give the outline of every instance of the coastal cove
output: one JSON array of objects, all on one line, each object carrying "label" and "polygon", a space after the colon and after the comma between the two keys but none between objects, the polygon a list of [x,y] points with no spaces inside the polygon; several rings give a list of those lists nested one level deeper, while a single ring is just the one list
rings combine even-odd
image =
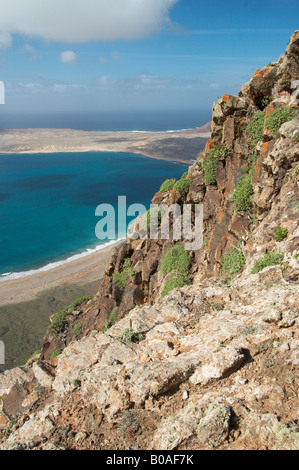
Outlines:
[{"label": "coastal cove", "polygon": [[[114,205],[117,214],[118,196],[126,196],[128,204],[139,203],[149,207],[154,187],[157,191],[166,178],[180,178],[181,174],[186,170],[186,166],[178,163],[154,160],[133,154],[115,153],[72,153],[68,153],[34,154],[19,155],[21,154],[0,155],[0,182],[1,186],[0,197],[1,242],[0,247],[0,276],[7,275],[9,280],[23,275],[8,274],[26,272],[33,274],[32,270],[47,270],[98,250],[107,245],[111,240],[99,241],[95,235],[95,226],[99,219],[95,217],[96,207],[102,203]],[[124,237],[125,233],[118,233],[115,241]]]}]

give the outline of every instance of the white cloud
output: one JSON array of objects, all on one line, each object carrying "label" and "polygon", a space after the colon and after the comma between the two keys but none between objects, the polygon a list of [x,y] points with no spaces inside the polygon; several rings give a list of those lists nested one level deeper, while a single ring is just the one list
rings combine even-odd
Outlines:
[{"label": "white cloud", "polygon": [[35,54],[36,52],[36,51],[31,45],[27,44],[23,47],[23,51],[28,53],[31,54]]},{"label": "white cloud", "polygon": [[76,64],[77,60],[77,55],[74,51],[68,50],[70,51],[65,51],[60,54],[60,62],[67,65],[72,65]]},{"label": "white cloud", "polygon": [[29,57],[28,57],[30,61],[36,60],[42,57],[38,55],[35,49],[35,48],[28,44],[27,44],[21,49],[26,53],[27,53]]},{"label": "white cloud", "polygon": [[111,58],[115,60],[119,60],[120,58],[120,54],[117,50],[115,51],[111,54]]},{"label": "white cloud", "polygon": [[170,8],[179,0],[42,0],[1,0],[0,31],[0,48],[1,46],[1,36],[6,49],[11,43],[11,34],[17,33],[29,36],[36,36],[48,41],[67,43],[83,43],[91,41],[127,39],[135,39],[145,37],[162,27],[165,22],[169,21],[168,14]]},{"label": "white cloud", "polygon": [[12,38],[11,34],[6,31],[1,31],[1,26],[0,29],[0,50],[7,50],[12,44]]},{"label": "white cloud", "polygon": [[105,57],[101,57],[100,56],[99,61],[101,64],[106,64],[108,62],[106,58]]}]

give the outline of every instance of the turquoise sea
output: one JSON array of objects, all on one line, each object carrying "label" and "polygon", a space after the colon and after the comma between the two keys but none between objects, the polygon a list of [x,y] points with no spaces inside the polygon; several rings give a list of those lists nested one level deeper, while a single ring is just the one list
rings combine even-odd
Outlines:
[{"label": "turquoise sea", "polygon": [[[135,203],[143,204],[148,208],[153,195],[165,179],[174,177],[178,179],[187,167],[182,164],[155,160],[133,154],[117,153],[50,153],[52,154],[0,155],[0,276],[2,280],[22,276],[29,271],[40,269],[47,270],[54,263],[61,264],[71,257],[78,257],[94,249],[100,249],[99,245],[105,243],[98,240],[95,235],[95,227],[99,219],[95,215],[96,206],[103,203],[111,204],[117,209],[118,196],[127,196],[127,205]],[[124,233],[117,233],[118,238],[124,237]]]}]

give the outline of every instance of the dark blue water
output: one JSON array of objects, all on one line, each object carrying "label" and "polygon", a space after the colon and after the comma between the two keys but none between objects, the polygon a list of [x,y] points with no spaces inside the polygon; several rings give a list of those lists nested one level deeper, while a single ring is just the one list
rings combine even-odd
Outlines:
[{"label": "dark blue water", "polygon": [[91,112],[86,113],[82,112],[64,113],[49,113],[40,115],[36,114],[23,113],[10,114],[4,111],[0,116],[0,128],[12,129],[17,128],[67,128],[87,130],[110,131],[130,131],[134,130],[145,131],[161,131],[187,129],[196,128],[205,124],[211,120],[211,111],[210,110],[145,111]]},{"label": "dark blue water", "polygon": [[[152,197],[165,179],[174,177],[179,178],[186,169],[185,165],[169,162],[154,160],[132,154],[116,153],[57,153],[53,154],[17,155],[0,155],[0,275],[9,272],[17,272],[40,268],[51,262],[61,260],[101,244],[95,235],[95,227],[100,218],[95,218],[95,209],[99,204],[108,203],[117,208],[118,196],[127,196],[127,204],[140,203],[149,207]],[[117,234],[118,237],[125,234]]]}]

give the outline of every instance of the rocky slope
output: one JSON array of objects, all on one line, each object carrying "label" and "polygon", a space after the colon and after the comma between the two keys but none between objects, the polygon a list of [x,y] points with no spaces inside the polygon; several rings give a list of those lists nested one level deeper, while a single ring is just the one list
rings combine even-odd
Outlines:
[{"label": "rocky slope", "polygon": [[96,298],[84,300],[53,317],[41,353],[22,367],[0,375],[0,406],[1,448],[44,449],[207,449],[299,449],[298,414],[298,380],[299,346],[298,324],[299,242],[298,214],[299,206],[299,107],[293,87],[299,79],[299,31],[291,37],[286,53],[275,63],[258,70],[237,96],[224,95],[213,106],[212,137],[207,143],[206,149],[179,184],[170,183],[154,196],[153,204],[204,204],[204,245],[200,251],[186,252],[179,241],[153,240],[130,240],[114,252]]}]

